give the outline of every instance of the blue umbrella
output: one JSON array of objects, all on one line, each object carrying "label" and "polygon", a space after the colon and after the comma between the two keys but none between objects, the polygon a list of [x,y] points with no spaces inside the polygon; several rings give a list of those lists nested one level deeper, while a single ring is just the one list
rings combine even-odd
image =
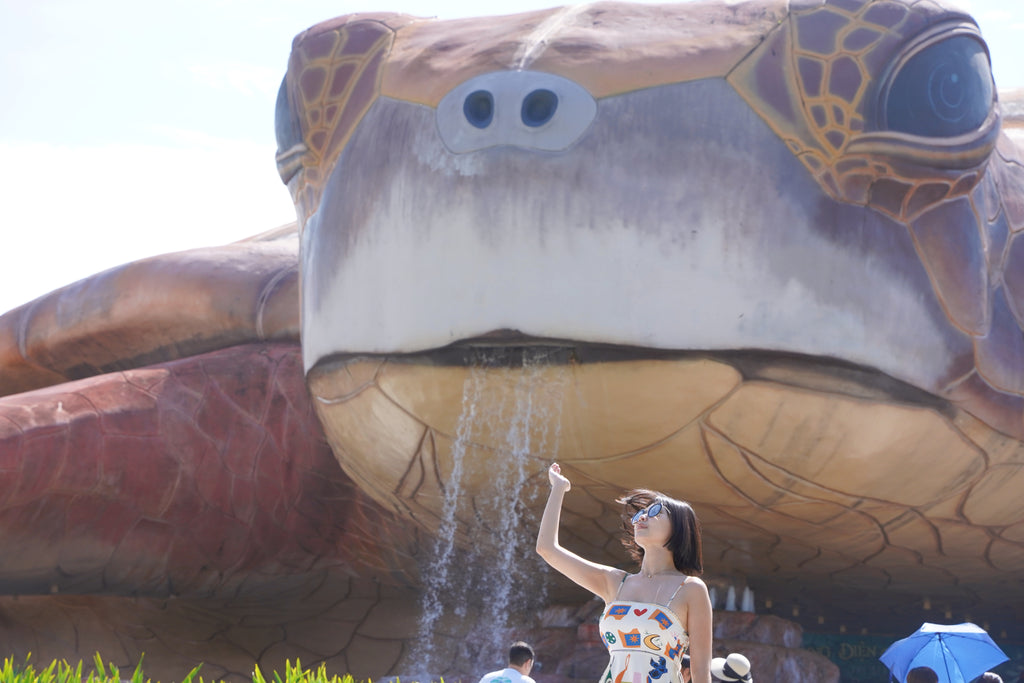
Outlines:
[{"label": "blue umbrella", "polygon": [[985,630],[972,623],[949,625],[934,624],[926,622],[913,634],[892,644],[880,658],[897,680],[903,682],[911,669],[925,665],[934,670],[942,683],[968,683],[981,674],[1010,658],[994,643]]}]

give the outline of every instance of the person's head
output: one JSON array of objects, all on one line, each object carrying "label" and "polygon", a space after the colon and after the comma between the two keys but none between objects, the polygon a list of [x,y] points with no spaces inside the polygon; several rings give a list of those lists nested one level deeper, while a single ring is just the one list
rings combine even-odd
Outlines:
[{"label": "person's head", "polygon": [[[647,489],[634,489],[616,501],[624,506],[623,543],[629,555],[638,563],[642,561],[645,552],[644,547],[656,542],[672,552],[675,568],[682,573],[689,575],[698,575],[702,573],[702,544],[700,523],[691,506],[687,503]],[[656,503],[662,506],[652,518],[642,514],[636,526],[631,522],[638,512],[651,509]]]},{"label": "person's head", "polygon": [[688,683],[691,681],[690,660],[690,656],[687,654],[683,654],[681,661],[681,668],[682,678],[684,683]]},{"label": "person's head", "polygon": [[525,675],[529,674],[535,660],[534,652],[531,646],[522,641],[517,641],[511,645],[509,652],[508,661],[510,668],[515,668]]},{"label": "person's head", "polygon": [[999,675],[992,672],[985,672],[980,676],[975,679],[972,683],[1003,683],[1003,679]]},{"label": "person's head", "polygon": [[726,658],[719,657],[712,659],[710,668],[713,681],[752,683],[751,665],[749,661],[744,655],[737,653],[730,653]]},{"label": "person's head", "polygon": [[910,670],[907,674],[906,683],[938,683],[938,677],[935,671],[928,667],[922,666]]}]

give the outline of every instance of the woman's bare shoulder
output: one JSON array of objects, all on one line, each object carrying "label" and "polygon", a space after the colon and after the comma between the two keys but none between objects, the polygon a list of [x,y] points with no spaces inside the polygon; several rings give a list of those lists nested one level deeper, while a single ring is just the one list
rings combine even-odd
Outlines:
[{"label": "woman's bare shoulder", "polygon": [[684,580],[685,586],[689,587],[693,587],[699,590],[707,591],[707,587],[705,582],[700,577],[696,576],[686,576]]},{"label": "woman's bare shoulder", "polygon": [[687,602],[694,599],[707,600],[709,593],[706,583],[699,577],[693,576],[686,576],[677,593],[677,598]]}]

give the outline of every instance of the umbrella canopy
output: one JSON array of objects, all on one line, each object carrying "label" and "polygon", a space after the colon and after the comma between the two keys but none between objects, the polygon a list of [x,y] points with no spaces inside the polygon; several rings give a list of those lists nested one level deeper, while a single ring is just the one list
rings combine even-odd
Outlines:
[{"label": "umbrella canopy", "polygon": [[934,624],[926,622],[913,634],[892,644],[880,658],[897,680],[903,683],[909,670],[922,666],[930,667],[938,674],[940,683],[968,683],[991,668],[1009,659],[1005,653],[994,643],[985,630],[972,623],[949,625]]}]

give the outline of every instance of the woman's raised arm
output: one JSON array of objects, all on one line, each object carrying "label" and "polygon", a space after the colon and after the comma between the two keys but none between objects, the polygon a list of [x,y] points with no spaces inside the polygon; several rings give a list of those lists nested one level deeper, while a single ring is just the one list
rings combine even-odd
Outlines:
[{"label": "woman's raised arm", "polygon": [[536,548],[538,553],[552,567],[582,587],[592,592],[608,602],[614,599],[618,586],[622,582],[623,572],[612,567],[591,562],[560,546],[558,539],[561,507],[565,494],[571,489],[571,482],[561,474],[560,466],[556,463],[551,465],[548,472],[551,490],[539,527]]}]

